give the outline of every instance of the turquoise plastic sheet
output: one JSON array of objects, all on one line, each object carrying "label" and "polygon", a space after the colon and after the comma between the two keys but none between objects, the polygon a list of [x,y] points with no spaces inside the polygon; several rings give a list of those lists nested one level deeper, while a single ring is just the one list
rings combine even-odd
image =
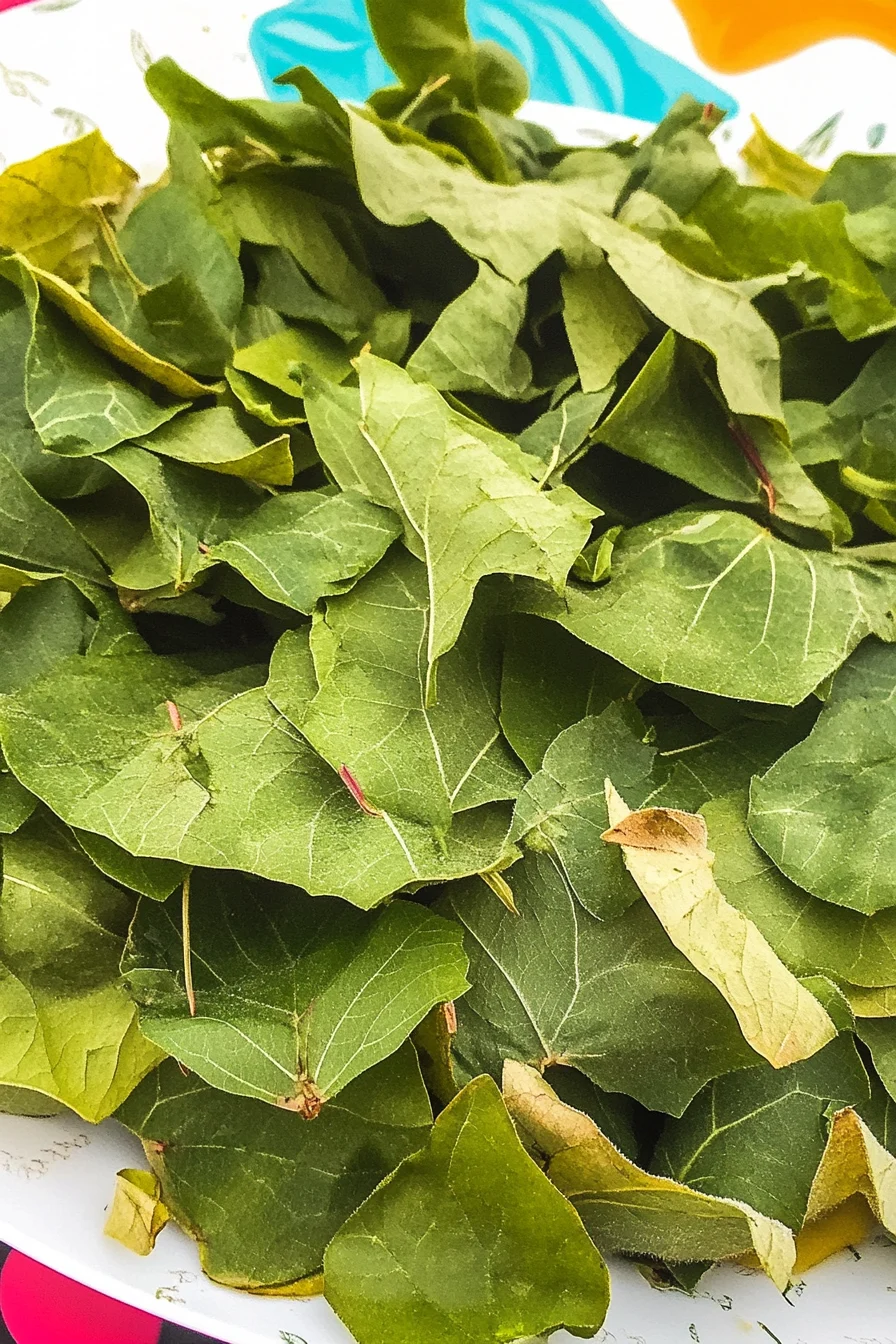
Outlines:
[{"label": "turquoise plastic sheet", "polygon": [[[533,99],[606,111],[651,121],[659,120],[681,94],[688,93],[733,112],[737,108],[731,96],[701,75],[632,34],[600,0],[469,0],[469,24],[476,39],[491,39],[510,49],[529,71]],[[374,44],[363,0],[293,0],[256,20],[251,33],[251,49],[272,98],[295,98],[295,91],[273,84],[277,75],[298,64],[308,65],[341,99],[360,101],[376,88],[395,81]]]}]

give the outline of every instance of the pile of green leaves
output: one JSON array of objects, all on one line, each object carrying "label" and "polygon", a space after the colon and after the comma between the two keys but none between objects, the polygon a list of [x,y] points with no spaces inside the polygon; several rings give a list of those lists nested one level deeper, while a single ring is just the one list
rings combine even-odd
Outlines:
[{"label": "pile of green leaves", "polygon": [[460,0],[368,0],[372,25],[399,82],[356,109],[342,106],[304,69],[285,75],[298,97],[278,104],[224,100],[165,59],[148,70],[148,86],[171,120],[169,172],[144,190],[97,132],[0,175],[0,541],[0,1106],[33,1115],[68,1107],[92,1122],[112,1115],[142,1138],[152,1171],[121,1173],[109,1230],[144,1253],[169,1215],[197,1240],[209,1276],[255,1293],[324,1293],[361,1344],[492,1344],[566,1328],[590,1336],[608,1307],[607,1253],[624,1253],[686,1288],[715,1260],[758,1262],[777,1283],[880,1223],[896,1235],[896,620],[896,159],[847,155],[822,174],[757,133],[744,186],[713,149],[716,112],[684,99],[646,141],[572,150],[520,118],[526,79],[506,54],[470,39]]}]

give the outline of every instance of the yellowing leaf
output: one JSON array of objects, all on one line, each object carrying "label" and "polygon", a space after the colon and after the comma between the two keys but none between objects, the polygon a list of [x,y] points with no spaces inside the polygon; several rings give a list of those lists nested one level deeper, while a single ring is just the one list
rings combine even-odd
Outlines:
[{"label": "yellowing leaf", "polygon": [[59,576],[58,574],[39,572],[11,566],[4,564],[0,564],[0,593],[7,595],[13,595],[23,587],[33,586],[43,580]]},{"label": "yellowing leaf", "polygon": [[859,1018],[885,1018],[896,1017],[896,986],[868,987],[842,984],[841,987],[855,1016]]},{"label": "yellowing leaf", "polygon": [[794,1267],[794,1274],[800,1274],[839,1251],[858,1244],[866,1239],[876,1227],[876,1220],[864,1196],[857,1193],[833,1210],[808,1224],[797,1235],[797,1257]]},{"label": "yellowing leaf", "polygon": [[98,130],[77,140],[51,149],[30,160],[10,166],[0,177],[0,246],[23,254],[31,262],[75,282],[86,273],[94,241],[100,228],[99,209],[120,205],[134,188],[138,175],[116,156]]},{"label": "yellowing leaf", "polygon": [[148,1255],[154,1247],[157,1236],[169,1220],[169,1212],[160,1199],[160,1182],[152,1172],[136,1169],[126,1169],[117,1173],[115,1191],[104,1230],[106,1235],[118,1241],[128,1249],[142,1256]]},{"label": "yellowing leaf", "polygon": [[59,307],[100,348],[178,397],[193,398],[207,395],[215,390],[215,386],[200,382],[175,366],[149,353],[116,328],[80,293],[60,277],[26,262],[26,267],[44,295]]},{"label": "yellowing leaf", "polygon": [[748,1043],[777,1069],[812,1056],[837,1034],[833,1021],[817,999],[788,970],[755,925],[725,899],[714,880],[706,826],[701,816],[660,808],[631,812],[608,779],[606,785],[610,829],[601,838],[622,846],[627,867],[675,946],[716,986],[732,1008]]},{"label": "yellowing leaf", "polygon": [[855,1110],[848,1107],[837,1112],[832,1119],[826,1148],[811,1188],[807,1210],[807,1225],[827,1215],[857,1194],[864,1196],[875,1218],[890,1233],[896,1235],[896,1158],[881,1145]]},{"label": "yellowing leaf", "polygon": [[782,1291],[788,1283],[796,1252],[792,1232],[782,1224],[761,1214],[740,1201],[706,1195],[669,1178],[651,1175],[624,1156],[589,1117],[562,1102],[536,1070],[510,1059],[504,1063],[503,1087],[505,1102],[519,1130],[549,1158],[545,1173],[572,1202],[596,1244],[604,1253],[616,1251],[654,1256],[674,1262],[732,1258],[751,1248],[762,1267]]},{"label": "yellowing leaf", "polygon": [[754,134],[742,149],[741,154],[757,184],[778,189],[806,199],[813,197],[826,177],[826,173],[808,162],[799,155],[785,148],[770,137],[754,116]]}]

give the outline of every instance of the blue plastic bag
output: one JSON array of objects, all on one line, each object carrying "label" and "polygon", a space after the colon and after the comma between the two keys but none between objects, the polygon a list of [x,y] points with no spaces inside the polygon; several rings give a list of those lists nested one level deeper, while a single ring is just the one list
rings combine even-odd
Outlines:
[{"label": "blue plastic bag", "polygon": [[[702,76],[629,32],[600,0],[469,0],[469,25],[476,39],[492,39],[513,52],[530,74],[532,99],[602,110],[651,121],[660,120],[683,92],[731,111],[737,108],[731,96]],[[299,63],[309,66],[341,99],[362,101],[377,87],[396,82],[375,46],[362,0],[294,0],[256,19],[250,38],[251,49],[272,98],[295,98],[294,90],[274,85],[275,77]]]}]

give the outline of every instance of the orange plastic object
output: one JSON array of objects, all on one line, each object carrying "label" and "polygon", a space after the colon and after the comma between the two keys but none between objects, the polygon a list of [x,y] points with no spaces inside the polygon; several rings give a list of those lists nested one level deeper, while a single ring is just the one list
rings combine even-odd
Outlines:
[{"label": "orange plastic object", "polygon": [[742,73],[792,55],[812,45],[831,38],[860,37],[875,41],[896,53],[896,0],[754,0],[748,4],[741,0],[674,0],[688,25],[696,49],[706,64],[720,72]]}]

